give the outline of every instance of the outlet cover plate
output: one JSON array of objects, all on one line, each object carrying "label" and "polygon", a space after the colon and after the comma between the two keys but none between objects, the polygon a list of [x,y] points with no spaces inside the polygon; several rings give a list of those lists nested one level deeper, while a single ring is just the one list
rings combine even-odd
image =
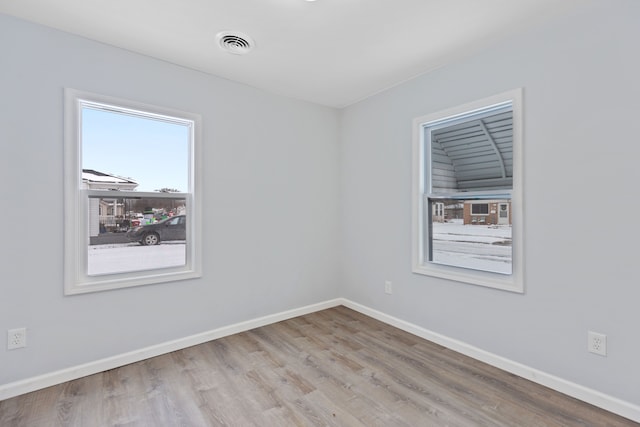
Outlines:
[{"label": "outlet cover plate", "polygon": [[393,293],[392,282],[387,280],[386,282],[385,280],[385,293],[387,294],[391,294]]},{"label": "outlet cover plate", "polygon": [[588,350],[589,352],[603,356],[607,356],[607,338],[605,334],[597,333],[599,332],[588,331]]},{"label": "outlet cover plate", "polygon": [[21,348],[26,347],[26,328],[18,328],[12,329],[7,331],[7,349],[9,350]]}]

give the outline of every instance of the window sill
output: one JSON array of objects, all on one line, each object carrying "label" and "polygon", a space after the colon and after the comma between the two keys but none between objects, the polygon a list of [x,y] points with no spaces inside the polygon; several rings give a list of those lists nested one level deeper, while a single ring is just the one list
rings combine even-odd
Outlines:
[{"label": "window sill", "polygon": [[497,289],[518,293],[524,293],[524,287],[522,275],[517,271],[510,275],[473,270],[430,263],[426,264],[416,263],[412,270],[413,273],[450,280],[462,283],[475,285]]},{"label": "window sill", "polygon": [[109,279],[101,279],[85,281],[73,281],[73,283],[66,282],[65,291],[65,295],[73,295],[104,291],[125,288],[179,281],[197,278],[202,276],[201,272],[196,270],[185,270],[181,267],[180,271],[168,271],[164,273],[159,273],[158,270],[149,271],[144,274],[134,278],[131,277],[131,272],[120,278],[115,278],[110,275]]}]

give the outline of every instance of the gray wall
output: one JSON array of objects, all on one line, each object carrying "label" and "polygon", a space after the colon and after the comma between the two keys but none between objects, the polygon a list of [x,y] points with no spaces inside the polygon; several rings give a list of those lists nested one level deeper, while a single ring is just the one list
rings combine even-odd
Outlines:
[{"label": "gray wall", "polygon": [[[2,185],[2,246],[0,260],[0,331],[23,326],[28,328],[28,348],[7,352],[4,340],[0,346],[0,385],[263,316],[337,297],[337,169],[338,113],[332,109],[270,95],[252,88],[0,15],[0,181]],[[63,90],[64,86],[194,112],[203,116],[204,214],[203,240],[204,272],[203,279],[68,297],[63,297]]]},{"label": "gray wall", "polygon": [[[637,277],[639,232],[637,224],[640,145],[640,57],[638,53],[640,2],[629,0],[605,1],[587,1],[578,11],[443,68],[420,77],[345,109],[341,118],[341,195],[343,250],[343,296],[383,312],[507,358],[634,403],[640,402],[640,336],[639,283]],[[411,119],[518,87],[524,87],[524,111],[525,295],[521,295],[411,274]],[[586,352],[587,330],[608,334],[608,358]],[[394,282],[394,295],[384,295],[384,279]]]},{"label": "gray wall", "polygon": [[[640,3],[634,0],[590,1],[573,14],[339,111],[273,96],[247,87],[0,15],[0,148],[3,218],[0,299],[0,331],[23,326],[29,327],[28,348],[9,352],[0,347],[0,385],[261,316],[341,296],[496,354],[637,404],[640,400],[638,323],[640,292],[634,275],[639,237],[633,216],[638,209],[640,109],[640,59],[638,54]],[[66,86],[202,113],[204,120],[205,225],[203,230],[205,265],[203,279],[69,297],[62,296],[62,88]],[[517,87],[525,87],[525,217],[526,293],[522,295],[411,274],[411,119]],[[609,357],[604,358],[586,353],[587,329],[608,334]],[[384,280],[394,281],[394,295],[384,295]]]}]

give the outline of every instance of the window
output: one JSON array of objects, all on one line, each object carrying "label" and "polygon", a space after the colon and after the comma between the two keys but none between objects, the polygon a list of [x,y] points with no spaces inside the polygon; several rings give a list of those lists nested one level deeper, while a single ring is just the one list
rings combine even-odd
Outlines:
[{"label": "window", "polygon": [[487,215],[489,212],[489,205],[486,203],[473,203],[471,206],[471,210],[472,215]]},{"label": "window", "polygon": [[522,95],[519,89],[461,106],[415,119],[413,148],[413,272],[474,284],[519,292],[523,292],[522,173]]},{"label": "window", "polygon": [[74,294],[199,277],[201,252],[198,238],[201,220],[197,157],[199,146],[200,117],[195,114],[172,110],[70,89],[65,89],[65,294]]}]

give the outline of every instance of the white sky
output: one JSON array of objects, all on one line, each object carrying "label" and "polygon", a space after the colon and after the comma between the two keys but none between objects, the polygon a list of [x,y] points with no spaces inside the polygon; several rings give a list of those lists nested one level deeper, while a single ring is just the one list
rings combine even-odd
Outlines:
[{"label": "white sky", "polygon": [[189,129],[183,125],[87,108],[83,108],[82,119],[82,168],[94,170],[131,179],[139,184],[136,191],[153,191],[163,188],[172,188],[184,192],[189,191],[188,182]]}]

